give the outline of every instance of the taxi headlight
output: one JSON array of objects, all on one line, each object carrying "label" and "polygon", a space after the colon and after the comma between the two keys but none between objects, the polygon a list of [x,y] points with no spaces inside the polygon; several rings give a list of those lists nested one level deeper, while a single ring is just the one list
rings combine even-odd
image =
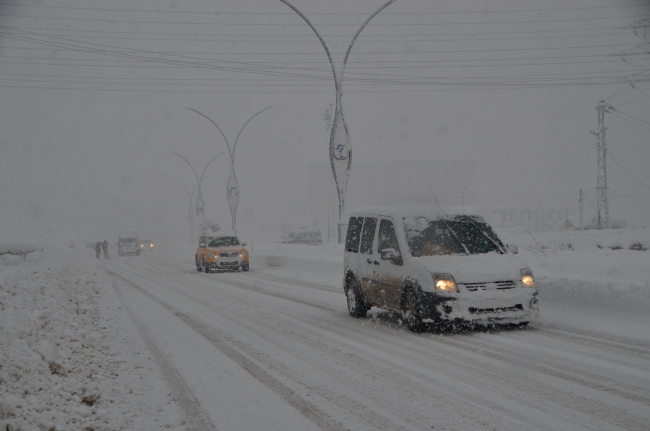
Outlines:
[{"label": "taxi headlight", "polygon": [[243,257],[248,257],[249,254],[247,250],[244,250],[239,253],[240,257],[245,258]]},{"label": "taxi headlight", "polygon": [[208,251],[207,256],[212,259],[213,258],[215,257],[215,253],[211,252],[209,252]]},{"label": "taxi headlight", "polygon": [[454,279],[451,274],[443,273],[433,273],[433,275],[436,291],[455,292],[457,291],[457,287]]},{"label": "taxi headlight", "polygon": [[534,279],[532,271],[528,268],[527,268],[520,270],[521,274],[521,281],[523,286],[526,287],[534,287]]}]

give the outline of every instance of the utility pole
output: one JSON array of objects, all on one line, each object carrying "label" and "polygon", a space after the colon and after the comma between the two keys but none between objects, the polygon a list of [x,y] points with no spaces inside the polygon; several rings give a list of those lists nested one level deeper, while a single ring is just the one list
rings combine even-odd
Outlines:
[{"label": "utility pole", "polygon": [[583,218],[584,206],[583,195],[583,191],[581,188],[580,191],[579,205],[580,227],[581,232],[583,229]]},{"label": "utility pole", "polygon": [[609,227],[609,215],[608,208],[606,158],[607,152],[605,134],[606,128],[604,124],[604,113],[614,111],[614,107],[602,99],[598,104],[596,108],[598,115],[598,132],[591,132],[598,137],[598,160],[597,211],[598,215],[597,222],[598,229],[604,229]]}]

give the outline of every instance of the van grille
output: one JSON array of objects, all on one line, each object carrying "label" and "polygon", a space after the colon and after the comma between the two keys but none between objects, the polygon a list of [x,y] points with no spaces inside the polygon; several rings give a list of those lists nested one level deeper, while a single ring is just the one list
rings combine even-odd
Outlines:
[{"label": "van grille", "polygon": [[218,256],[223,257],[236,257],[238,256],[238,252],[222,252],[218,254],[220,255]]},{"label": "van grille", "polygon": [[[487,286],[488,282],[479,282],[477,283],[458,283],[465,286],[468,291],[476,291],[480,290],[485,291]],[[506,280],[504,281],[496,281],[491,283],[497,284],[496,285],[497,290],[503,290],[512,289],[517,287],[517,285],[514,281],[510,280]]]},{"label": "van grille", "polygon": [[523,306],[520,304],[516,304],[516,305],[508,307],[483,308],[469,307],[468,311],[473,314],[488,313],[498,313],[512,311],[518,311],[523,310]]}]

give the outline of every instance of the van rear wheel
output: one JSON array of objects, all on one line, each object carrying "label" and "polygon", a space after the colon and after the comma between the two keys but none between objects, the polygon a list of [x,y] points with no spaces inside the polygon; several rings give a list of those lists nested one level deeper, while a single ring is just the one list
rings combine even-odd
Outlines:
[{"label": "van rear wheel", "polygon": [[349,313],[352,317],[357,318],[364,318],[367,314],[367,307],[359,294],[358,282],[351,282],[346,291],[347,303]]}]

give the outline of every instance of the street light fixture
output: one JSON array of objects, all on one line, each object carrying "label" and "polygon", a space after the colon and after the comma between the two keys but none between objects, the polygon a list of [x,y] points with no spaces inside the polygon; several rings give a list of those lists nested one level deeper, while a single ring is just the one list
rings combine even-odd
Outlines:
[{"label": "street light fixture", "polygon": [[270,108],[270,106],[261,110],[248,119],[239,132],[232,147],[223,132],[215,122],[204,114],[192,108],[186,108],[197,113],[207,119],[219,130],[227,145],[230,156],[230,171],[227,186],[227,196],[231,212],[232,224],[232,231],[236,234],[236,213],[239,200],[239,191],[238,182],[235,174],[234,165],[234,157],[236,145],[243,130],[250,121],[265,110]]},{"label": "street light fixture", "polygon": [[339,202],[338,243],[342,243],[345,236],[343,218],[346,203],[345,198],[348,179],[351,166],[351,146],[347,126],[344,119],[341,101],[343,76],[348,57],[355,41],[365,26],[380,12],[397,0],[390,0],[374,12],[363,24],[358,30],[351,41],[343,61],[340,72],[338,75],[330,52],[324,40],[306,16],[286,0],[280,0],[298,14],[312,29],[320,41],[328,57],[332,70],[336,92],[336,107],[331,129],[330,144],[329,150],[331,166],[337,189]]},{"label": "street light fixture", "polygon": [[172,151],[172,153],[176,155],[185,161],[191,168],[195,175],[197,182],[198,193],[197,194],[196,208],[195,211],[198,219],[203,219],[205,209],[201,191],[201,182],[204,174],[207,168],[211,163],[214,160],[224,152],[219,153],[208,162],[204,168],[200,177],[197,175],[196,171],[187,159],[177,153]]}]

